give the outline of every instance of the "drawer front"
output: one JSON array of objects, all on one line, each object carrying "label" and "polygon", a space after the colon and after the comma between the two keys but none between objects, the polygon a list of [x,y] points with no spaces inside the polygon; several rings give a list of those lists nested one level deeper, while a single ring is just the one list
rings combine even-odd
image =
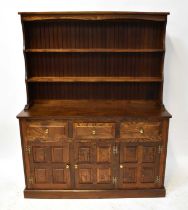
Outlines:
[{"label": "drawer front", "polygon": [[136,122],[130,121],[126,121],[128,122],[123,122],[120,127],[120,138],[130,139],[133,138],[138,138],[155,139],[159,139],[161,136],[161,122],[146,122],[142,121],[138,122],[137,120]]},{"label": "drawer front", "polygon": [[37,121],[29,121],[27,122],[26,131],[26,136],[28,141],[40,140],[41,141],[58,141],[67,138],[67,133],[68,135],[67,128],[67,122],[61,121],[39,121],[35,120]]},{"label": "drawer front", "polygon": [[105,139],[110,139],[115,137],[115,124],[113,123],[74,123],[73,125],[74,131],[73,129],[73,134],[74,138],[81,139],[98,139],[96,138]]}]

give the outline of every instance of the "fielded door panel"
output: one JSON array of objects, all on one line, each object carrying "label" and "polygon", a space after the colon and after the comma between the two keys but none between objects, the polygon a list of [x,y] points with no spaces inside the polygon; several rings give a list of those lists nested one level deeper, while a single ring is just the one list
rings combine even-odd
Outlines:
[{"label": "fielded door panel", "polygon": [[155,143],[151,142],[147,143],[133,143],[121,142],[120,145],[120,151],[119,172],[119,188],[125,189],[138,188],[150,188],[159,187],[160,184],[159,171],[160,147],[159,143]]},{"label": "fielded door panel", "polygon": [[32,142],[27,148],[27,153],[29,162],[29,166],[28,179],[27,181],[29,190],[30,189],[70,189],[72,185],[71,178],[70,155],[70,143],[61,142],[48,144],[40,143],[34,143]]},{"label": "fielded door panel", "polygon": [[110,189],[114,188],[114,169],[113,165],[114,165],[113,151],[114,143],[110,142],[76,142],[75,145],[75,184],[76,189]]}]

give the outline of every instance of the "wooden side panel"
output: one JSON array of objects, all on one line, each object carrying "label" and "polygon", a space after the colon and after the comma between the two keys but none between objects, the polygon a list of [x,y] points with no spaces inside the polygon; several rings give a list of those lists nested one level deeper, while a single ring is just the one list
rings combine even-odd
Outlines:
[{"label": "wooden side panel", "polygon": [[164,185],[165,174],[166,160],[167,153],[168,137],[169,121],[169,119],[165,119],[163,120],[162,133],[162,142],[163,146],[160,160],[160,171],[161,183],[161,187],[165,186]]}]

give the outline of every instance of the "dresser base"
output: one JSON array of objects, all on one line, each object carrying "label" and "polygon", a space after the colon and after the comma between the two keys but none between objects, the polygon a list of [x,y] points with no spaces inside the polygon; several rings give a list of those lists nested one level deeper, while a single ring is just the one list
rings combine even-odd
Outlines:
[{"label": "dresser base", "polygon": [[80,199],[85,198],[83,199],[96,198],[138,198],[161,197],[165,197],[166,192],[165,188],[160,188],[158,189],[144,189],[124,190],[31,190],[25,189],[24,192],[24,197],[27,198],[41,198],[60,199]]}]

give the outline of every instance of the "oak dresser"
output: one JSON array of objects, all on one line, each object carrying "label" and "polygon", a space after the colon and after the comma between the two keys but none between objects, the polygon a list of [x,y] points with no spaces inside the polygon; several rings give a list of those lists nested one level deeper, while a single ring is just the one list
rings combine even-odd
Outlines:
[{"label": "oak dresser", "polygon": [[163,104],[163,69],[165,50],[165,33],[168,13],[151,12],[31,12],[20,12],[23,29],[25,66],[25,78],[27,97],[27,103],[24,109],[18,116],[20,128],[26,187],[23,194],[27,198],[103,198],[138,197],[156,197],[165,196],[164,179],[167,148],[169,119],[171,115],[167,112]]}]

